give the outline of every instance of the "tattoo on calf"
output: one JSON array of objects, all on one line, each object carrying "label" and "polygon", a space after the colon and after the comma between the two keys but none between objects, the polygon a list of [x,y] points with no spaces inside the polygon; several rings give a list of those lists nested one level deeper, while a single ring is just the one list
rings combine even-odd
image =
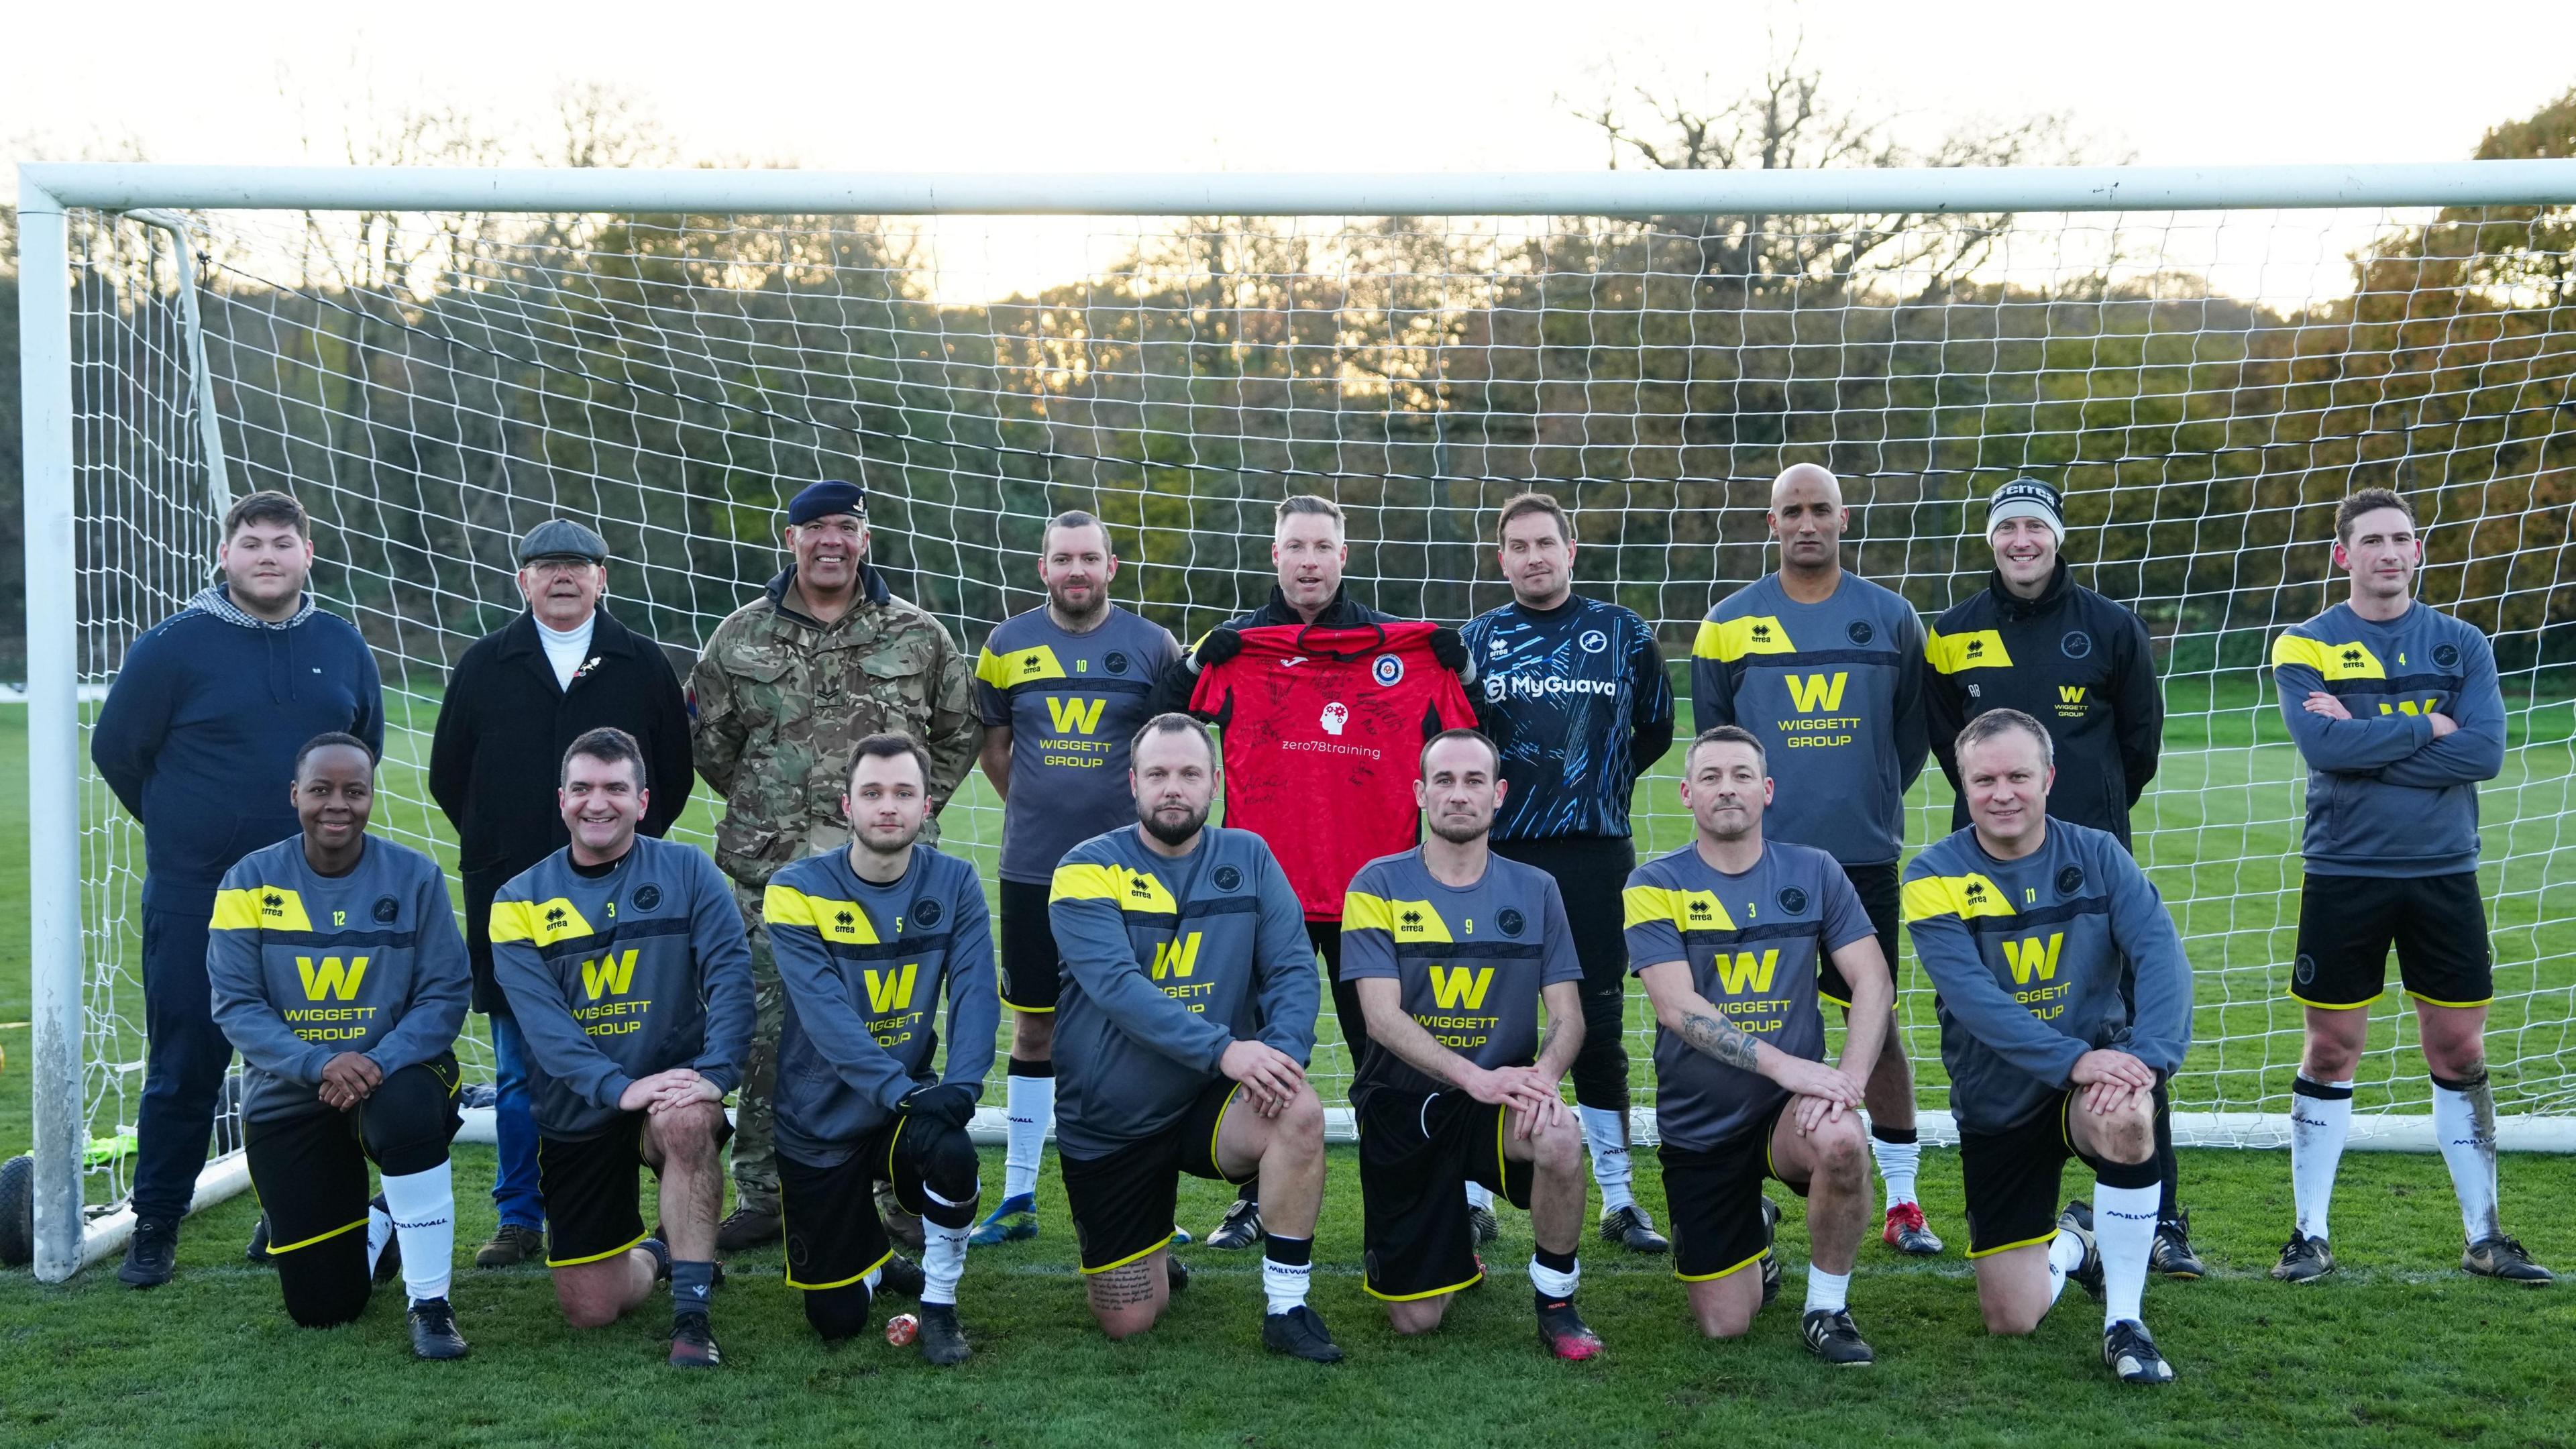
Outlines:
[{"label": "tattoo on calf", "polygon": [[1685,1015],[1677,1033],[1695,1049],[1721,1062],[1749,1071],[1755,1069],[1757,1056],[1755,1041],[1727,1021],[1698,1013]]},{"label": "tattoo on calf", "polygon": [[1090,1276],[1088,1283],[1091,1303],[1096,1309],[1118,1310],[1152,1302],[1154,1285],[1150,1261],[1129,1264]]}]

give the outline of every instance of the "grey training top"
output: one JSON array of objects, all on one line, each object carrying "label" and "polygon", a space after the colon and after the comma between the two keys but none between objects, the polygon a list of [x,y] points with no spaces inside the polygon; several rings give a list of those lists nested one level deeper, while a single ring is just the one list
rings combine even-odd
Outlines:
[{"label": "grey training top", "polygon": [[[802,1164],[836,1167],[891,1115],[906,1092],[935,1081],[980,1089],[992,1060],[1000,1014],[989,917],[980,881],[971,862],[916,844],[903,877],[879,886],[854,874],[846,850],[829,851],[780,868],[765,889],[764,911],[785,999],[773,1106],[778,1151]],[[933,1022],[945,992],[949,1035],[944,1072],[932,1073],[940,1038]]]},{"label": "grey training top", "polygon": [[1098,627],[1078,635],[1059,628],[1043,606],[1003,621],[991,634],[977,663],[975,696],[983,725],[1011,728],[1010,799],[1005,808],[1000,874],[1005,881],[1046,884],[1066,850],[1092,836],[1133,820],[1134,807],[1126,776],[1131,738],[1150,716],[1153,684],[1181,656],[1170,631],[1114,604]]},{"label": "grey training top", "polygon": [[324,1064],[343,1051],[362,1052],[388,1075],[450,1051],[462,1023],[471,989],[470,969],[440,868],[429,856],[401,844],[368,835],[356,866],[347,876],[325,877],[310,868],[300,834],[248,854],[223,875],[216,895],[207,962],[213,1017],[246,1063],[242,1108],[245,1121],[271,1121],[329,1111],[316,1094]]}]

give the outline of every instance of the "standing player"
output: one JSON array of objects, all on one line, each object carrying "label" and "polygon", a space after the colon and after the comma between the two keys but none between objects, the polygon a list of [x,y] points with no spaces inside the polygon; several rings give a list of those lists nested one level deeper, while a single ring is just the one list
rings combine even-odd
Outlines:
[{"label": "standing player", "polygon": [[[1277,627],[1349,632],[1405,622],[1351,599],[1343,587],[1348,547],[1340,505],[1316,495],[1291,495],[1276,505],[1272,550],[1277,579],[1268,604],[1207,633],[1185,657],[1165,672],[1155,698],[1155,713],[1187,711],[1224,728],[1232,712],[1192,704],[1204,691],[1207,675],[1236,658],[1245,648],[1245,630]],[[1415,839],[1419,817],[1407,792],[1393,788],[1374,795],[1345,791],[1333,820],[1338,829],[1318,831],[1310,838],[1258,826],[1302,900],[1309,933],[1331,989],[1338,1027],[1354,1067],[1366,1052],[1365,1026],[1356,993],[1341,982],[1339,906],[1351,871],[1379,850],[1346,855],[1351,841]],[[1391,722],[1348,718],[1307,731],[1319,738],[1299,742],[1303,753],[1296,765],[1280,753],[1248,750],[1235,732],[1226,732],[1227,774],[1236,782],[1281,781],[1318,790],[1328,788],[1348,758],[1323,747],[1337,743],[1320,736]],[[1235,1251],[1262,1241],[1256,1184],[1247,1183],[1207,1242],[1209,1247]],[[1439,667],[1473,681],[1475,668],[1457,631],[1442,627],[1428,630],[1424,644]],[[1425,718],[1415,741],[1468,719]],[[1231,825],[1252,814],[1229,797],[1226,816]],[[1281,817],[1303,821],[1314,817],[1299,807]]]},{"label": "standing player", "polygon": [[[1825,850],[1842,864],[1877,930],[1882,955],[1893,975],[1900,937],[1898,867],[1903,841],[1903,800],[1928,754],[1923,698],[1923,632],[1913,606],[1894,592],[1844,571],[1838,548],[1850,522],[1836,477],[1820,465],[1800,462],[1783,471],[1773,485],[1767,522],[1780,548],[1781,568],[1728,597],[1711,611],[1695,642],[1692,681],[1696,725],[1737,724],[1756,735],[1783,784],[1772,836]],[[1867,1083],[1871,1148],[1888,1197],[1881,1238],[1900,1252],[1927,1256],[1942,1251],[1915,1198],[1919,1157],[1912,1073],[1892,1021]],[[1851,1013],[1850,993],[1829,960],[1819,959],[1820,991]]]},{"label": "standing player", "polygon": [[[1482,679],[1480,718],[1500,751],[1506,791],[1493,826],[1494,851],[1547,872],[1560,890],[1583,973],[1584,1034],[1572,1071],[1577,1109],[1602,1198],[1602,1240],[1642,1253],[1666,1253],[1670,1246],[1632,1196],[1629,1145],[1629,1080],[1624,1038],[1626,954],[1622,937],[1622,887],[1636,864],[1629,815],[1635,780],[1667,752],[1674,732],[1674,697],[1652,629],[1628,608],[1574,594],[1575,528],[1560,503],[1544,493],[1522,493],[1503,504],[1498,525],[1500,566],[1515,598],[1469,622],[1461,632]],[[1491,1212],[1479,1205],[1478,1236],[1490,1239]]]},{"label": "standing player", "polygon": [[[2053,744],[2042,724],[2017,710],[1984,712],[1957,737],[1956,752],[1974,823],[1921,852],[1906,870],[1902,900],[1919,959],[1934,988],[1960,1152],[1967,1220],[1981,1310],[1991,1333],[2033,1333],[2071,1275],[2106,1300],[2102,1360],[2123,1383],[2169,1383],[2175,1375],[2141,1322],[2141,1304],[2157,1220],[2156,1117],[2167,1113],[2165,1087],[2191,1040],[2191,969],[2157,891],[2113,835],[2046,816]],[[2093,1201],[2051,1214],[2066,1158],[2079,1157],[2097,1174]]]},{"label": "standing player", "polygon": [[[717,1154],[729,1130],[721,1103],[740,1078],[754,1011],[748,952],[739,912],[715,866],[696,848],[640,836],[636,827],[649,805],[640,746],[625,732],[605,727],[578,737],[562,760],[558,798],[570,844],[500,888],[490,925],[497,974],[529,1052],[530,1091],[539,1135],[539,1186],[551,1232],[549,1263],[560,1306],[573,1327],[602,1327],[643,1302],[661,1276],[673,1284],[672,1366],[709,1367],[721,1361],[709,1324],[722,1176]],[[667,1241],[648,1237],[637,1209],[638,1163],[656,1170]]]},{"label": "standing player", "polygon": [[[1416,792],[1431,835],[1412,851],[1371,861],[1353,880],[1343,911],[1345,966],[1368,1012],[1370,1048],[1351,1089],[1360,1128],[1367,1292],[1385,1301],[1396,1332],[1415,1335],[1438,1328],[1452,1295],[1484,1280],[1460,1187],[1471,1180],[1531,1211],[1536,1250],[1529,1266],[1541,1344],[1558,1359],[1589,1360],[1603,1347],[1574,1309],[1584,1195],[1580,1133],[1558,1092],[1586,1029],[1578,985],[1583,977],[1556,885],[1541,871],[1491,854],[1487,837],[1505,793],[1500,755],[1482,734],[1454,729],[1434,737],[1419,754]],[[1549,1027],[1543,1042],[1538,1022],[1543,999]]]},{"label": "standing player", "polygon": [[310,1328],[356,1320],[371,1293],[371,1262],[386,1246],[367,1192],[369,1160],[383,1172],[382,1210],[405,1275],[412,1351],[422,1359],[452,1359],[468,1352],[449,1304],[455,1209],[449,1154],[461,1078],[452,1050],[470,992],[470,975],[440,869],[426,854],[368,835],[376,763],[364,740],[331,732],[307,741],[296,760],[289,794],[301,826],[300,836],[253,852],[226,873],[215,900],[208,962],[213,1016],[245,1060],[244,1139],[251,1175],[271,1231],[270,1249],[290,1318]]},{"label": "standing player", "polygon": [[2368,1040],[2368,1006],[2384,992],[2386,961],[2393,943],[2405,992],[2414,999],[2422,1050],[2431,1079],[2435,1129],[2461,1210],[2466,1241],[2461,1267],[2473,1274],[2538,1285],[2554,1281],[2500,1225],[2492,1090],[2485,1065],[2483,1033],[2492,993],[2491,951],[2480,889],[2477,783],[2500,772],[2506,719],[2492,649],[2480,631],[2411,598],[2422,550],[2412,506],[2393,490],[2364,488],[2337,508],[2334,562],[2350,576],[2349,599],[2277,638],[2271,655],[2282,713],[2309,768],[2302,854],[2306,866],[2291,996],[2305,1007],[2305,1049],[2293,1087],[2292,1154],[2296,1223],[2272,1276],[2291,1283],[2312,1281],[2334,1271],[2327,1214],[2351,1115],[2353,1069]]},{"label": "standing player", "polygon": [[[879,732],[909,733],[931,753],[933,818],[973,767],[982,731],[972,706],[972,664],[937,617],[894,594],[871,562],[864,488],[828,479],[808,486],[790,500],[784,537],[791,561],[756,598],[725,618],[710,636],[690,677],[693,752],[698,771],[725,801],[715,843],[715,861],[734,882],[749,936],[758,1015],[738,1101],[739,1130],[732,1152],[736,1202],[720,1233],[720,1249],[730,1253],[775,1239],[780,1229],[769,1104],[783,1004],[759,908],[768,877],[779,866],[848,844],[847,822],[840,812],[844,763],[857,739]],[[897,1232],[918,1228],[906,1215]]]},{"label": "standing player", "polygon": [[1178,1173],[1258,1185],[1268,1227],[1263,1266],[1265,1347],[1314,1362],[1337,1362],[1342,1354],[1305,1300],[1325,1172],[1322,1107],[1305,1074],[1320,997],[1296,892],[1258,836],[1205,824],[1219,776],[1215,747],[1204,724],[1170,713],[1151,720],[1131,742],[1131,780],[1139,823],[1090,839],[1067,853],[1054,878],[1050,913],[1066,973],[1058,1020],[1060,1161],[1092,1313],[1112,1339],[1150,1330],[1184,1277],[1169,1256]]},{"label": "standing player", "polygon": [[[1846,874],[1820,849],[1766,840],[1762,825],[1774,788],[1759,739],[1739,726],[1703,730],[1686,750],[1681,796],[1695,823],[1695,841],[1638,867],[1625,887],[1627,948],[1657,1014],[1657,1123],[1677,1269],[1704,1335],[1741,1337],[1777,1286],[1771,1239],[1777,1212],[1761,1189],[1774,1176],[1808,1199],[1811,1256],[1801,1333],[1811,1352],[1840,1367],[1875,1362],[1848,1312],[1848,1289],[1870,1205],[1857,1112],[1873,1056],[1881,1050],[1894,988],[1872,924]],[[1827,1067],[1817,981],[1805,963],[1822,954],[1852,988],[1852,1011],[1841,1062]]]},{"label": "standing player", "polygon": [[981,759],[987,778],[1006,807],[1000,865],[1002,994],[1015,1013],[1006,1087],[1007,1131],[1004,1196],[970,1241],[987,1245],[1037,1236],[1034,1188],[1053,1111],[1052,1037],[1060,969],[1046,904],[1053,872],[1066,849],[1134,818],[1126,777],[1128,741],[1149,715],[1154,684],[1181,656],[1170,632],[1110,602],[1108,589],[1119,568],[1106,525],[1089,513],[1070,510],[1055,517],[1045,531],[1039,569],[1048,604],[1005,621],[991,633],[978,662],[976,697],[985,731]]},{"label": "standing player", "polygon": [[[2108,832],[2130,847],[2130,812],[2158,768],[2164,707],[2146,626],[2134,612],[2075,582],[2060,553],[2065,531],[2060,495],[2044,482],[2024,477],[2000,486],[1990,498],[1986,529],[1996,562],[1988,587],[1942,613],[1927,638],[1926,708],[1932,751],[1955,791],[1952,830],[1968,827],[1971,818],[1954,751],[1954,740],[1975,713],[2011,707],[2042,721],[2052,736],[2059,771],[2048,809],[2058,819]],[[2160,1117],[2157,1156],[2161,1195],[2152,1269],[2167,1278],[2196,1279],[2206,1271],[2189,1244],[2187,1216],[2178,1206],[2178,1168],[2165,1118]]]},{"label": "standing player", "polygon": [[[918,1342],[932,1365],[955,1366],[971,1354],[954,1306],[979,1189],[977,1154],[967,1133],[992,1056],[999,1012],[991,979],[992,941],[981,884],[971,863],[917,843],[928,816],[929,759],[909,736],[882,733],[859,741],[849,762],[845,806],[853,837],[849,847],[785,866],[773,876],[763,902],[786,998],[776,1104],[789,1285],[803,1290],[807,1320],[829,1341],[866,1329],[872,1288],[892,1252],[872,1196],[881,1181],[927,1226]],[[943,989],[949,1003],[945,1070],[934,1075],[935,1017]]]},{"label": "standing player", "polygon": [[[95,721],[90,750],[101,777],[143,831],[146,869],[140,926],[146,1062],[131,1191],[135,1228],[117,1278],[138,1290],[165,1284],[173,1274],[180,1221],[189,1208],[233,1048],[209,1013],[208,926],[219,881],[249,850],[298,836],[298,819],[267,790],[289,776],[300,746],[319,733],[346,731],[381,749],[383,722],[379,674],[368,644],[352,624],[319,607],[307,588],[314,557],[307,516],[295,499],[263,490],[234,502],[223,519],[222,579],[133,641]],[[253,1262],[267,1259],[264,1226],[249,1247]],[[261,782],[252,798],[243,797],[244,781]]]}]

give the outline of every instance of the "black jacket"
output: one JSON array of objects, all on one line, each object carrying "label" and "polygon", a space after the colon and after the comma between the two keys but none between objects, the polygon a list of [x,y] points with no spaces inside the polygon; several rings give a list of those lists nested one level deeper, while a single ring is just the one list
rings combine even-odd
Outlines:
[{"label": "black jacket", "polygon": [[[2056,779],[2048,799],[2049,816],[2113,833],[2126,846],[2130,841],[2129,811],[2157,770],[2164,710],[2147,629],[2136,613],[2073,581],[2063,560],[2039,598],[2025,601],[2009,593],[1996,573],[1987,588],[1940,615],[1927,642],[1926,706],[1934,756],[1955,790],[1961,785],[1954,739],[1973,715],[2006,706],[2033,715],[2049,729],[2055,744]],[[1963,798],[1954,805],[1953,829],[1971,823]]]},{"label": "black jacket", "polygon": [[[1186,712],[1196,683],[1195,652],[1198,641],[1193,641],[1158,680],[1152,706],[1152,713]],[[1345,589],[1339,589],[1313,622],[1312,628],[1344,628],[1397,621],[1398,616],[1384,613],[1353,600]],[[1278,625],[1299,625],[1306,622],[1286,601],[1283,592],[1274,584],[1266,605],[1230,620],[1223,627],[1239,630]]]},{"label": "black jacket", "polygon": [[488,928],[490,903],[498,887],[568,843],[555,796],[563,752],[580,733],[610,725],[634,734],[645,752],[649,806],[639,828],[659,838],[684,811],[694,783],[686,703],[672,666],[655,640],[620,625],[603,604],[596,613],[590,656],[567,689],[560,686],[528,613],[470,646],[454,669],[438,718],[429,763],[429,791],[458,832],[477,1011],[504,1005],[493,984]]}]

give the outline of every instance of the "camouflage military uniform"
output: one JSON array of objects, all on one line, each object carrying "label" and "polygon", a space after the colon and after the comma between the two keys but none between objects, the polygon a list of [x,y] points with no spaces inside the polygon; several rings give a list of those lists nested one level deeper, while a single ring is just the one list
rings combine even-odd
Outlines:
[{"label": "camouflage military uniform", "polygon": [[849,613],[828,628],[798,612],[791,601],[792,564],[755,600],[728,616],[714,631],[691,674],[692,736],[696,768],[726,799],[716,838],[716,861],[731,879],[751,935],[758,1013],[753,1049],[741,1083],[732,1155],[738,1205],[774,1213],[778,1200],[770,1111],[783,998],[759,908],[762,894],[775,869],[808,855],[846,847],[851,837],[840,808],[847,757],[856,740],[877,732],[907,732],[929,749],[933,806],[944,804],[976,760],[982,729],[971,697],[973,663],[932,614],[893,597],[874,568],[862,569],[861,596]]}]

